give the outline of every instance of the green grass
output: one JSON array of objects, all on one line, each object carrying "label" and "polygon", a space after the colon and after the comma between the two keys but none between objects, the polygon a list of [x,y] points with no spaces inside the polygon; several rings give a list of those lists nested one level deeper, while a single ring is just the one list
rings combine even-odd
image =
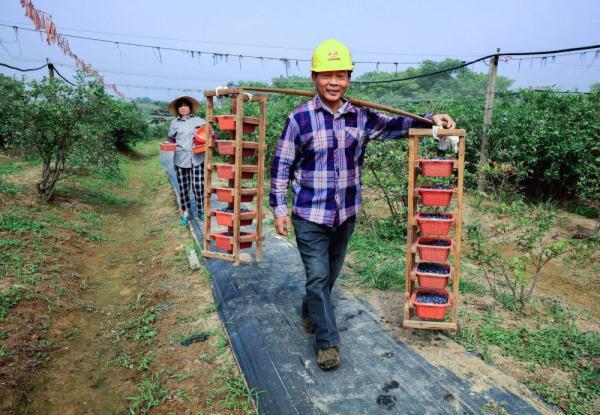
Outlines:
[{"label": "green grass", "polygon": [[382,237],[386,232],[387,222],[381,221],[366,225],[359,223],[356,230],[349,243],[348,252],[353,258],[351,267],[358,277],[361,285],[372,288],[402,290],[405,283],[405,245],[402,237],[393,234],[386,238]]},{"label": "green grass", "polygon": [[525,363],[535,371],[535,367],[551,367],[558,368],[568,373],[573,380],[564,379],[569,384],[565,387],[539,382],[530,381],[526,382],[551,403],[557,404],[569,414],[591,414],[591,403],[600,397],[600,372],[587,357],[600,355],[600,333],[584,332],[578,329],[570,315],[557,308],[551,308],[549,316],[540,320],[537,328],[521,327],[504,327],[502,319],[491,310],[482,315],[469,315],[476,320],[474,325],[463,324],[455,337],[457,341],[466,346],[468,350],[478,352],[486,362],[492,360],[490,350],[492,346],[500,348],[501,353]]},{"label": "green grass", "polygon": [[254,413],[252,402],[253,400],[258,403],[259,396],[264,392],[254,389],[248,390],[241,375],[237,375],[235,376],[231,376],[227,378],[222,386],[215,391],[218,393],[224,393],[225,397],[223,400],[223,406],[228,409],[233,410],[241,410],[247,413]]},{"label": "green grass", "polygon": [[138,385],[138,395],[126,398],[127,401],[131,403],[129,410],[130,414],[134,415],[141,414],[147,414],[153,408],[158,406],[167,401],[169,394],[167,387],[163,384],[158,374],[154,374],[153,376],[144,378],[141,381]]},{"label": "green grass", "polygon": [[2,322],[6,317],[10,309],[14,308],[21,300],[29,298],[30,294],[23,286],[18,285],[14,285],[9,288],[4,289],[0,291],[0,322]]},{"label": "green grass", "polygon": [[25,185],[18,185],[10,183],[6,181],[1,177],[0,178],[0,194],[5,194],[9,196],[14,196],[18,193],[22,192],[23,191],[27,188]]}]

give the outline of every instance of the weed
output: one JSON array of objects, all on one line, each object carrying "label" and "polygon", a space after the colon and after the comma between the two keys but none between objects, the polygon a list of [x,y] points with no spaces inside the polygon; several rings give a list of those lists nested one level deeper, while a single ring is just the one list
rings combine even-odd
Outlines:
[{"label": "weed", "polygon": [[3,345],[1,346],[0,347],[0,359],[7,356],[13,355],[15,353],[11,350],[4,347],[6,346]]},{"label": "weed", "polygon": [[464,294],[465,293],[472,293],[470,292],[482,294],[486,292],[488,292],[487,291],[483,285],[469,281],[463,278],[459,281],[459,291]]},{"label": "weed", "polygon": [[349,245],[349,250],[353,258],[351,268],[356,272],[360,279],[360,283],[368,287],[372,287],[382,289],[393,289],[400,290],[404,285],[404,254],[405,250],[404,243],[397,239],[387,240],[382,239],[375,234],[366,233],[363,229],[359,229],[352,238]]},{"label": "weed", "polygon": [[136,396],[126,398],[132,405],[129,409],[130,415],[146,414],[153,408],[158,406],[163,403],[168,399],[168,388],[162,383],[158,374],[155,374],[154,376],[142,379],[138,386],[138,395]]},{"label": "weed", "polygon": [[29,293],[25,291],[23,286],[19,285],[14,285],[9,288],[5,290],[0,291],[0,322],[4,320],[9,310],[15,307],[22,299],[29,298]]},{"label": "weed", "polygon": [[8,182],[1,178],[0,179],[0,193],[4,193],[10,196],[13,196],[22,191],[26,188],[24,185],[16,185]]},{"label": "weed", "polygon": [[171,379],[173,379],[177,381],[178,382],[180,382],[184,380],[189,379],[194,377],[194,374],[189,372],[188,373],[182,374],[175,374],[168,377]]},{"label": "weed", "polygon": [[145,371],[149,370],[149,366],[155,358],[153,356],[143,355],[139,361],[137,368],[140,371]]},{"label": "weed", "polygon": [[510,356],[529,365],[530,368],[541,367],[556,367],[570,374],[566,380],[567,386],[563,388],[529,380],[530,386],[551,402],[558,404],[570,414],[591,413],[580,409],[589,406],[600,393],[598,370],[587,357],[600,355],[600,334],[593,332],[583,332],[578,329],[570,315],[557,307],[550,307],[550,316],[545,320],[539,321],[539,328],[517,327],[506,328],[502,326],[502,319],[491,311],[487,312],[478,318],[475,326],[460,328],[455,338],[470,351],[478,351],[484,360],[488,361],[492,359],[490,347],[499,347],[502,354]]},{"label": "weed", "polygon": [[259,395],[264,392],[254,389],[248,390],[241,375],[235,375],[227,378],[223,385],[217,389],[217,393],[224,393],[225,397],[222,404],[227,408],[233,410],[242,410],[248,413],[253,413],[253,400],[258,404]]},{"label": "weed", "polygon": [[216,360],[216,355],[210,354],[204,354],[200,356],[199,355],[199,360],[207,362],[211,362],[215,360]]}]

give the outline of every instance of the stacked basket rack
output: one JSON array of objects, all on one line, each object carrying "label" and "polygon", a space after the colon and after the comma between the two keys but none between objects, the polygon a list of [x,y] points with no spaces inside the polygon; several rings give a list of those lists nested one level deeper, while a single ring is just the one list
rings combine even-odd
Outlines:
[{"label": "stacked basket rack", "polygon": [[[207,100],[206,117],[208,127],[207,136],[207,148],[205,162],[205,195],[204,206],[205,212],[203,256],[233,261],[235,266],[242,262],[250,262],[251,256],[239,252],[256,244],[256,260],[260,261],[262,254],[262,243],[264,239],[262,232],[265,149],[266,117],[266,95],[255,95],[245,94],[242,88],[223,89],[203,91]],[[214,97],[224,97],[230,100],[230,114],[214,116]],[[259,117],[244,117],[244,103],[258,103]],[[212,140],[213,124],[217,125],[219,130],[228,132],[229,140]],[[221,204],[219,208],[214,209],[210,198],[214,193]],[[213,152],[224,158],[225,162],[213,163]],[[226,184],[213,186],[213,173]],[[212,218],[225,230],[214,230]],[[256,139],[252,140],[248,135],[257,129]],[[255,230],[247,230],[254,222]]]},{"label": "stacked basket rack", "polygon": [[[432,137],[432,129],[409,129],[408,214],[406,281],[403,327],[408,328],[433,329],[456,331],[457,327],[459,274],[462,222],[465,131],[461,129],[445,130],[438,131],[438,136],[459,136],[458,158],[427,159],[419,157],[421,137]],[[418,183],[422,177],[453,177],[452,184],[448,185]]]}]

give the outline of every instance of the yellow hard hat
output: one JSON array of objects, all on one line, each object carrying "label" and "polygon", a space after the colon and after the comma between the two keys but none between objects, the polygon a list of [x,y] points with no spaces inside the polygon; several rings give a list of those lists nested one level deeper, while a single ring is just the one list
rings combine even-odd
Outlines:
[{"label": "yellow hard hat", "polygon": [[345,70],[351,71],[354,67],[352,63],[352,58],[349,49],[342,43],[334,39],[327,39],[316,47],[312,56],[312,62],[311,71],[316,72],[336,71]]}]

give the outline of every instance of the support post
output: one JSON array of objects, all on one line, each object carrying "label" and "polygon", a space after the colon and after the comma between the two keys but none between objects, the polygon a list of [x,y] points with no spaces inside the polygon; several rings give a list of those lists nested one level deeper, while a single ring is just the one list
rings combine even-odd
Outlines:
[{"label": "support post", "polygon": [[[485,179],[483,175],[484,169],[487,163],[489,144],[488,130],[492,120],[495,94],[495,88],[498,60],[499,56],[496,54],[491,58],[486,96],[486,100],[484,118],[482,139],[480,147],[478,173],[479,171],[478,186],[478,191],[484,191],[485,187]],[[497,53],[499,53],[501,49],[497,48]]]},{"label": "support post", "polygon": [[54,79],[55,75],[54,65],[51,62],[50,64],[48,57],[47,60],[48,75],[50,79]]}]

